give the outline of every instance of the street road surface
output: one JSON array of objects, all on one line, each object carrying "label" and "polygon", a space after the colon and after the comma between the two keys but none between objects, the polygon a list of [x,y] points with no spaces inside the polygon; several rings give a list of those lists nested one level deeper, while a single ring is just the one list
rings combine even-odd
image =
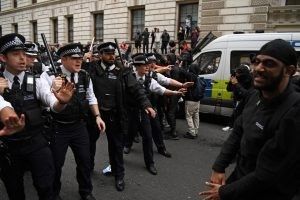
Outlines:
[{"label": "street road surface", "polygon": [[[194,200],[201,199],[198,195],[199,191],[206,189],[204,183],[209,179],[211,172],[211,166],[220,149],[222,144],[227,137],[229,133],[221,131],[222,125],[217,125],[218,121],[213,123],[201,122],[199,130],[199,136],[196,140],[186,139],[182,137],[186,130],[186,125],[185,121],[179,119],[177,125],[178,132],[181,137],[180,140],[165,140],[167,148],[172,154],[172,158],[166,158],[156,152],[157,150],[154,144],[154,159],[158,172],[158,176],[153,176],[146,170],[143,159],[142,147],[141,143],[135,143],[130,154],[124,155],[125,165],[125,180],[126,186],[124,192],[117,192],[114,186],[114,178],[102,175],[102,169],[107,166],[108,162],[107,143],[106,136],[102,135],[99,140],[97,145],[96,164],[92,178],[94,189],[93,193],[96,199],[103,200]],[[62,177],[62,186],[61,197],[65,200],[79,200],[78,187],[75,174],[75,164],[74,157],[71,151],[68,151]],[[35,190],[32,185],[31,175],[27,172],[25,176],[26,199],[31,200],[38,200],[37,195]],[[0,200],[8,200],[3,183],[0,180]]]}]

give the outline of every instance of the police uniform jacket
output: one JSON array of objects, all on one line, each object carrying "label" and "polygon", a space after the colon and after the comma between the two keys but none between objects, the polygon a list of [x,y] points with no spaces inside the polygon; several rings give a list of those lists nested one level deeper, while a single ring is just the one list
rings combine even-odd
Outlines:
[{"label": "police uniform jacket", "polygon": [[223,146],[221,152],[217,158],[213,166],[214,171],[222,173],[235,157],[237,154],[237,164],[234,173],[230,176],[226,185],[220,187],[219,192],[221,199],[239,200],[262,199],[283,200],[291,199],[300,185],[300,150],[299,146],[300,142],[300,107],[299,102],[287,111],[274,130],[266,128],[268,122],[271,122],[272,116],[276,115],[276,111],[283,102],[290,98],[293,90],[290,84],[285,91],[277,97],[268,102],[261,97],[259,92],[255,92],[249,99],[242,114],[236,121],[234,125],[233,131]]},{"label": "police uniform jacket", "polygon": [[[118,112],[121,118],[121,122],[124,127],[127,122],[127,114],[125,110],[128,102],[135,102],[135,105],[137,105],[144,109],[151,106],[150,102],[145,94],[145,91],[142,87],[136,80],[132,73],[132,68],[121,68],[114,65],[110,66],[109,70],[109,74],[106,73],[106,66],[100,61],[96,62],[91,62],[89,69],[89,72],[94,85],[94,91],[99,103],[100,110],[114,110]],[[115,88],[114,91],[111,91],[113,83]]]},{"label": "police uniform jacket", "polygon": [[[93,85],[89,75],[85,70],[81,70],[77,73],[74,73],[74,78],[76,90],[71,100],[67,105],[65,109],[61,113],[52,112],[52,115],[56,121],[64,123],[69,123],[78,121],[86,119],[89,109],[89,105],[94,105],[99,104],[95,96],[93,89]],[[49,76],[47,72],[44,72],[40,77],[45,80],[48,84],[48,89],[50,90],[54,76]],[[71,81],[71,73],[61,64],[60,69],[62,74],[66,75],[67,81]]]},{"label": "police uniform jacket", "polygon": [[[153,74],[146,75],[142,76],[139,76],[136,71],[134,72],[133,73],[134,78],[135,77],[137,81],[144,90],[145,93],[148,99],[151,103],[153,107],[156,107],[157,102],[157,98],[158,96],[162,96],[165,92],[166,88],[162,86],[158,83],[158,76],[156,76],[156,72],[154,77],[152,77]],[[132,98],[129,97],[127,103],[128,107],[133,108],[139,108],[139,107]],[[165,79],[166,77],[160,80],[167,85],[169,82],[169,80]]]},{"label": "police uniform jacket", "polygon": [[[6,101],[10,102],[17,114],[25,114],[25,128],[21,131],[15,134],[9,136],[5,136],[0,139],[7,143],[10,148],[11,152],[18,153],[29,153],[47,144],[46,140],[45,140],[40,137],[32,137],[41,135],[44,121],[43,121],[41,113],[41,103],[44,105],[49,107],[54,110],[54,105],[57,100],[55,96],[47,88],[47,83],[40,79],[35,77],[31,74],[27,72],[22,72],[16,76],[19,78],[20,90],[5,90],[3,97]],[[4,76],[8,81],[9,88],[11,89],[13,84],[15,75],[12,74],[6,70],[3,73]],[[31,145],[20,145],[20,142],[30,140],[28,139],[33,139],[33,140]]]}]

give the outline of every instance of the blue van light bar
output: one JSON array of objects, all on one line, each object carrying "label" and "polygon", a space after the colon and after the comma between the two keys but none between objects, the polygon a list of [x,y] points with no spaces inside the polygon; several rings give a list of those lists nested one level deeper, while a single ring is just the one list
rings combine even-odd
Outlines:
[{"label": "blue van light bar", "polygon": [[298,41],[290,41],[291,45],[294,47],[300,47],[300,40],[296,40]]}]

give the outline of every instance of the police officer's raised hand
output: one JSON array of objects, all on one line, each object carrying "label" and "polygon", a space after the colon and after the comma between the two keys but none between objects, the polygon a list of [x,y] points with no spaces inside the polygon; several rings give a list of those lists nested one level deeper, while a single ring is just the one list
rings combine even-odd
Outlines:
[{"label": "police officer's raised hand", "polygon": [[84,54],[83,61],[91,60],[93,54],[91,53],[93,52],[88,52]]},{"label": "police officer's raised hand", "polygon": [[177,95],[181,96],[185,96],[184,95],[187,91],[187,89],[185,88],[181,88],[175,92],[177,92]]},{"label": "police officer's raised hand", "polygon": [[0,94],[3,94],[5,89],[10,87],[8,85],[8,80],[7,80],[4,78],[0,77]]},{"label": "police officer's raised hand", "polygon": [[61,105],[62,104],[67,104],[71,99],[75,90],[74,85],[73,83],[67,82],[68,83],[63,83],[60,89],[61,90],[56,91],[54,89],[53,92],[55,96]]},{"label": "police officer's raised hand", "polygon": [[0,136],[5,136],[13,134],[20,131],[24,128],[25,124],[25,117],[23,113],[19,118],[12,108],[6,107],[1,110],[0,118],[4,126],[3,129],[0,130]]},{"label": "police officer's raised hand", "polygon": [[194,82],[186,82],[182,84],[183,89],[184,88],[188,88],[194,85]]},{"label": "police officer's raised hand", "polygon": [[98,128],[102,134],[103,132],[104,134],[106,127],[105,123],[100,116],[97,116],[96,119],[96,123],[98,127]]},{"label": "police officer's raised hand", "polygon": [[145,110],[145,112],[153,118],[155,118],[156,114],[156,111],[151,107],[147,107]]}]

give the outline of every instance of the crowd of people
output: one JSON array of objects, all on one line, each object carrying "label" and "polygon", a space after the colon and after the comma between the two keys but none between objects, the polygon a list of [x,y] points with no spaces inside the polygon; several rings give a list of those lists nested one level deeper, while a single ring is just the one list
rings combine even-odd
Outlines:
[{"label": "crowd of people", "polygon": [[[109,162],[105,172],[115,177],[115,189],[122,192],[125,188],[125,170],[123,154],[130,154],[133,143],[141,136],[142,140],[144,164],[148,172],[153,175],[158,174],[153,153],[153,141],[159,154],[168,158],[172,157],[164,141],[166,139],[179,140],[176,128],[176,113],[179,99],[185,99],[185,111],[188,129],[184,136],[188,139],[194,139],[198,137],[200,100],[193,95],[198,83],[199,66],[192,64],[191,49],[184,40],[179,43],[180,55],[176,53],[176,46],[166,31],[156,40],[155,36],[149,50],[149,33],[146,27],[143,33],[137,33],[140,43],[135,43],[138,52],[134,54],[124,41],[120,44],[105,42],[99,45],[83,47],[81,43],[72,43],[47,51],[49,46],[42,46],[29,42],[20,34],[12,33],[0,37],[0,59],[2,63],[0,78],[0,116],[2,127],[0,134],[0,177],[4,184],[10,200],[25,200],[23,180],[24,171],[31,171],[34,186],[41,200],[59,200],[62,181],[61,176],[68,147],[72,150],[76,163],[76,174],[79,194],[83,200],[95,200],[91,175],[95,165],[96,142],[102,133],[107,135]],[[251,58],[253,70],[245,63],[237,67],[231,78],[227,89],[233,92],[236,105],[232,125],[233,129],[212,167],[213,171],[210,181],[206,183],[211,189],[198,195],[206,195],[205,199],[215,200],[220,199],[291,199],[299,189],[299,127],[299,96],[290,80],[297,67],[297,56],[294,49],[285,41],[278,39],[265,44],[255,56]],[[225,181],[225,170],[235,158],[237,161],[236,168],[230,177]],[[160,54],[156,42],[162,44]],[[139,51],[143,42],[143,54]],[[153,33],[160,33],[157,28]],[[167,50],[168,45],[174,47]]]},{"label": "crowd of people", "polygon": [[[154,28],[151,32],[151,34],[148,29],[149,28],[145,28],[143,32],[142,32],[138,29],[134,35],[134,42],[135,52],[139,53],[141,52],[145,53],[154,52],[158,52],[162,54],[166,54],[169,52],[176,50],[176,45],[175,40],[171,40],[170,36],[167,30],[165,29],[161,33],[159,29],[160,28]],[[181,26],[180,27],[177,34],[177,43],[179,48],[178,49],[180,53],[180,46],[182,46],[185,42],[186,44],[186,40],[190,40],[191,42],[190,48],[191,46],[192,50],[196,45],[200,38],[200,28],[198,27],[193,27],[191,33],[185,29]],[[149,43],[150,45],[150,50],[149,47]],[[151,42],[150,44],[150,40],[151,38]]]},{"label": "crowd of people", "polygon": [[[21,34],[11,33],[0,38],[0,52],[1,66],[0,89],[1,94],[0,105],[3,128],[0,133],[1,149],[0,176],[5,186],[10,199],[25,199],[23,180],[24,171],[31,170],[33,182],[40,199],[61,199],[60,192],[62,183],[61,176],[67,150],[69,146],[75,156],[77,180],[79,187],[78,192],[82,199],[96,199],[92,193],[91,173],[94,169],[96,148],[96,143],[101,133],[106,133],[108,144],[109,163],[106,172],[115,177],[115,186],[118,191],[123,191],[125,187],[124,177],[125,173],[123,154],[129,154],[133,144],[141,135],[145,166],[149,173],[157,175],[153,153],[153,140],[159,154],[168,158],[172,157],[163,139],[179,140],[176,130],[176,113],[178,100],[183,97],[192,102],[194,97],[190,94],[194,87],[194,82],[197,76],[195,70],[187,70],[191,63],[191,51],[185,46],[181,46],[181,56],[176,55],[174,51],[165,54],[153,53],[132,53],[124,42],[119,45],[111,42],[107,42],[97,45],[83,47],[81,43],[71,43],[63,46],[53,47],[45,46],[26,41]],[[199,111],[196,120],[191,116],[190,130],[186,133],[185,138],[195,139],[199,125]],[[116,55],[118,47],[122,55]],[[194,103],[199,105],[198,98]]]}]

